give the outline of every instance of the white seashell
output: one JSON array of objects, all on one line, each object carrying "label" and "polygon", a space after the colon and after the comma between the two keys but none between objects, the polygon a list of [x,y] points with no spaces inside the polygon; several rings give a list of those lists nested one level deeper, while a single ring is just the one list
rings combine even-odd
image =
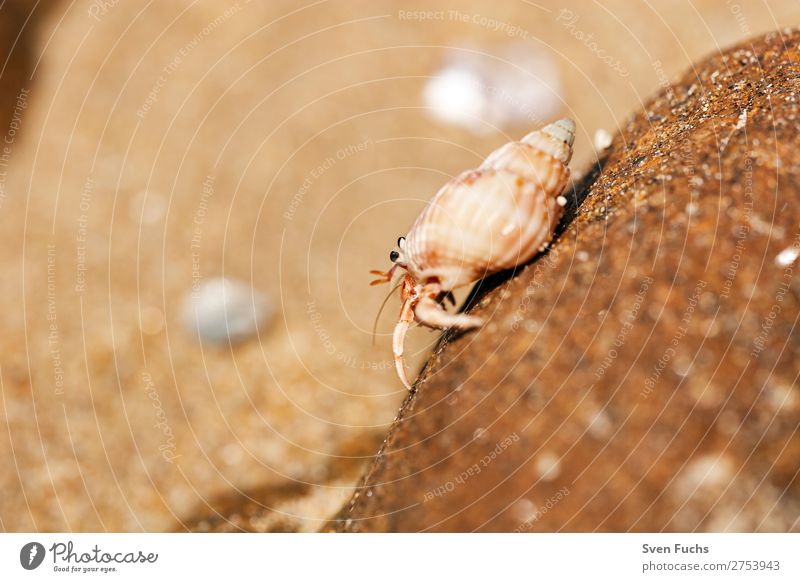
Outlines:
[{"label": "white seashell", "polygon": [[243,340],[256,333],[271,315],[272,309],[266,297],[246,284],[235,279],[223,278],[212,278],[203,282],[185,299],[182,316],[184,327],[191,333],[195,334],[203,341],[224,344]]},{"label": "white seashell", "polygon": [[775,263],[780,266],[784,267],[788,267],[794,263],[800,255],[800,248],[793,246],[785,249],[778,254],[775,258]]},{"label": "white seashell", "polygon": [[401,287],[403,303],[393,338],[393,349],[397,371],[406,388],[412,388],[405,375],[402,358],[405,334],[414,320],[430,327],[469,329],[483,324],[479,318],[461,313],[446,313],[442,303],[452,289],[472,283],[493,273],[523,264],[548,246],[567,202],[563,194],[569,179],[575,126],[571,119],[562,119],[524,137],[521,141],[509,143],[494,151],[477,169],[465,172],[444,185],[418,217],[408,234],[398,240],[400,251],[391,251],[390,260],[395,264],[388,272],[372,271],[381,278],[371,284],[390,281],[397,267],[408,270]]},{"label": "white seashell", "polygon": [[521,141],[507,144],[492,153],[478,169],[464,172],[444,186],[420,215],[406,237],[403,253],[406,268],[415,280],[422,283],[436,279],[444,290],[450,290],[473,282],[493,273],[528,261],[548,242],[563,213],[563,207],[558,200],[567,184],[575,128],[572,120],[561,120],[527,136]]},{"label": "white seashell", "polygon": [[477,73],[469,68],[460,66],[452,66],[443,69],[430,79],[424,89],[423,97],[427,108],[430,114],[446,122],[478,130],[480,126],[481,119],[485,116],[486,100],[481,87],[481,80]]},{"label": "white seashell", "polygon": [[594,147],[597,152],[603,152],[611,146],[613,139],[610,133],[604,129],[601,128],[596,130],[593,140]]},{"label": "white seashell", "polygon": [[488,133],[497,127],[511,127],[520,123],[530,124],[533,120],[551,117],[559,111],[562,102],[559,97],[561,84],[558,69],[548,51],[534,49],[526,43],[515,43],[502,48],[496,57],[489,57],[479,50],[454,50],[446,58],[446,64],[428,80],[423,92],[427,112],[436,119],[465,128],[477,133]]}]

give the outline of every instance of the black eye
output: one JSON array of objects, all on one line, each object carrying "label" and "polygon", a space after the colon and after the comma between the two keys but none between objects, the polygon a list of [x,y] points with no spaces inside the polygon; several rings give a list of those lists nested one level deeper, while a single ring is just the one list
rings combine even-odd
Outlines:
[{"label": "black eye", "polygon": [[405,237],[399,237],[397,241],[397,245],[398,247],[402,247],[402,243],[405,241]]},{"label": "black eye", "polygon": [[390,260],[390,261],[394,263],[399,257],[399,253],[396,251],[391,251],[389,256]]}]

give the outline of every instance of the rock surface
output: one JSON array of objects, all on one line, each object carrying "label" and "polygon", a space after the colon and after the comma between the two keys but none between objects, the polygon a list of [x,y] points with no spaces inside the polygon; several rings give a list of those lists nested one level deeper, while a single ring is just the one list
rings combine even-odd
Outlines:
[{"label": "rock surface", "polygon": [[340,531],[723,531],[800,531],[800,388],[800,337],[796,330],[800,306],[797,256],[800,249],[800,32],[783,30],[740,45],[697,65],[673,86],[666,86],[615,138],[602,165],[573,192],[573,204],[583,198],[549,252],[514,274],[497,277],[475,292],[472,311],[489,319],[479,333],[445,334],[399,414],[381,450],[356,493],[328,527]]}]

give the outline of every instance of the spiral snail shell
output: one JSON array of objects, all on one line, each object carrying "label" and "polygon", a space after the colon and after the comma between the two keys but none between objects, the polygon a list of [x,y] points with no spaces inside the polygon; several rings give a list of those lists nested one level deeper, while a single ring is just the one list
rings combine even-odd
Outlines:
[{"label": "spiral snail shell", "polygon": [[371,271],[381,277],[371,284],[389,282],[398,267],[407,270],[401,286],[402,309],[393,337],[393,348],[397,371],[404,385],[411,390],[402,361],[404,339],[408,328],[414,320],[429,327],[469,329],[480,326],[483,320],[471,315],[445,312],[444,299],[452,297],[451,290],[477,281],[493,273],[523,264],[547,246],[562,215],[566,200],[562,195],[568,183],[575,129],[574,121],[565,118],[529,134],[517,142],[509,142],[491,153],[477,169],[465,171],[444,185],[418,217],[407,235],[398,239],[399,250],[391,251],[390,259],[395,265],[387,272]]}]

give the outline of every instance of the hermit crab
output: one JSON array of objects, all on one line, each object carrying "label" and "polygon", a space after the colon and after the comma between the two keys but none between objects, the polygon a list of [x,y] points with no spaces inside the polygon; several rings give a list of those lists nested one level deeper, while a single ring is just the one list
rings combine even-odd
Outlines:
[{"label": "hermit crab", "polygon": [[566,200],[563,195],[570,173],[568,165],[572,155],[575,127],[573,119],[565,118],[527,135],[519,141],[508,143],[491,153],[477,169],[466,171],[444,185],[417,218],[408,234],[397,241],[398,249],[392,250],[389,257],[393,265],[388,271],[370,271],[380,277],[370,285],[390,282],[398,267],[407,271],[400,285],[402,305],[393,336],[393,352],[397,372],[406,389],[412,389],[404,369],[403,354],[406,332],[415,320],[422,325],[438,329],[455,328],[464,330],[482,326],[482,319],[465,313],[448,313],[445,308],[445,299],[453,300],[452,290],[475,282],[493,273],[526,263],[536,254],[546,248],[561,217]]}]

